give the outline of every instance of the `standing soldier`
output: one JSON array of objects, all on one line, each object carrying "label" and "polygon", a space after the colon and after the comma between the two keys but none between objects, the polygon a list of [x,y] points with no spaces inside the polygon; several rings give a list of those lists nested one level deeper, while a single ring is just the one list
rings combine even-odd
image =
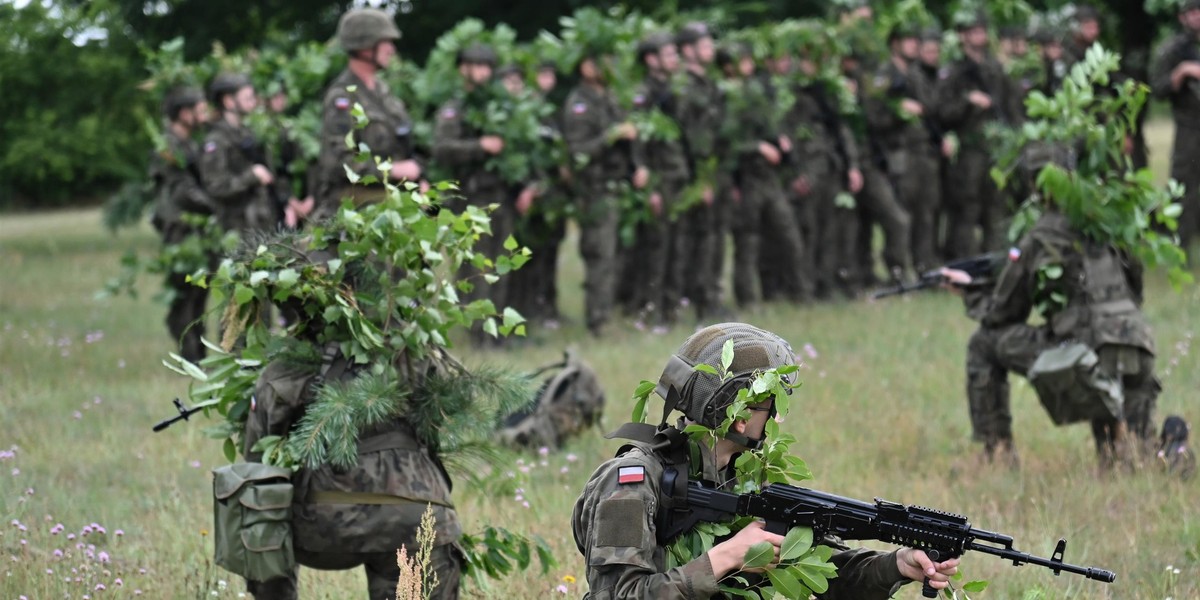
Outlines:
[{"label": "standing soldier", "polygon": [[[931,130],[931,141],[936,150],[938,170],[935,180],[931,183],[934,212],[934,247],[939,262],[946,262],[945,247],[946,206],[945,201],[947,187],[944,183],[949,170],[949,161],[956,151],[953,135],[948,137],[940,119],[936,104],[931,104],[926,116],[927,122],[934,126]],[[942,67],[942,33],[937,27],[923,30],[916,68],[911,74],[922,79],[922,84],[932,95],[931,102],[936,103],[936,91],[942,77],[948,75],[948,70]]]},{"label": "standing soldier", "polygon": [[[308,186],[309,165],[302,164],[305,158],[294,129],[287,119],[289,100],[287,90],[281,79],[271,84],[265,105],[272,121],[272,128],[278,132],[276,155],[271,158],[277,166],[276,173],[276,180],[273,185],[275,198],[284,202],[280,209],[285,227],[295,229],[313,210],[315,203]],[[294,181],[293,176],[300,176]]]},{"label": "standing soldier", "polygon": [[220,225],[224,230],[241,232],[274,229],[278,221],[277,209],[270,197],[268,186],[273,185],[274,179],[261,142],[243,122],[244,118],[258,106],[255,91],[249,79],[242,74],[222,73],[213,78],[209,90],[210,100],[220,113],[206,137],[199,165],[202,181],[209,196],[214,200]]},{"label": "standing soldier", "polygon": [[864,95],[864,107],[870,131],[884,157],[888,175],[900,203],[912,218],[909,245],[915,270],[921,272],[940,264],[936,252],[937,233],[934,228],[938,197],[936,184],[939,173],[938,155],[931,141],[941,135],[933,118],[933,90],[917,72],[918,53],[920,41],[917,32],[897,25],[889,34],[890,59],[878,68]]},{"label": "standing soldier", "polygon": [[809,301],[812,297],[811,273],[803,273],[804,247],[799,226],[783,190],[779,168],[783,157],[779,124],[772,117],[776,112],[765,83],[756,75],[754,58],[747,45],[737,44],[727,50],[723,49],[718,59],[729,80],[729,96],[726,133],[736,154],[736,191],[733,224],[735,242],[734,293],[739,306],[753,308],[763,299],[758,276],[764,236],[771,241],[771,253],[780,257],[776,263],[782,271],[782,287],[793,301]]},{"label": "standing soldier", "polygon": [[1155,94],[1171,103],[1175,126],[1175,137],[1172,152],[1171,177],[1184,184],[1185,194],[1181,201],[1183,212],[1179,219],[1180,245],[1187,253],[1192,240],[1200,228],[1200,169],[1196,169],[1196,161],[1200,159],[1200,45],[1200,0],[1186,0],[1180,6],[1178,18],[1183,30],[1168,40],[1156,51],[1151,72],[1152,88]]},{"label": "standing soldier", "polygon": [[[385,193],[382,183],[365,186],[351,186],[347,180],[346,168],[361,177],[370,175],[380,179],[418,181],[423,167],[414,159],[411,121],[403,103],[393,95],[385,82],[378,78],[379,71],[387,67],[396,54],[394,42],[401,36],[390,16],[377,9],[355,9],[344,13],[339,22],[336,36],[341,47],[349,56],[347,67],[330,85],[324,96],[318,172],[314,193],[317,206],[313,213],[319,218],[335,214],[341,199],[348,197],[360,202],[368,201]],[[393,162],[389,173],[380,173],[374,160],[358,161],[359,144],[365,144],[373,155]],[[365,128],[356,129],[352,108],[359,104],[369,121]],[[346,138],[352,132],[353,147],[347,147]]]},{"label": "standing soldier", "polygon": [[[715,57],[714,38],[705,23],[693,22],[682,27],[675,37],[686,74],[686,81],[679,97],[678,120],[692,178],[697,178],[706,161],[714,160],[720,162],[730,160],[719,136],[723,121],[724,97],[710,71]],[[729,195],[733,185],[727,164],[717,167],[716,181],[702,190],[703,204],[692,208],[681,216],[677,229],[681,238],[691,241],[679,267],[698,275],[682,290],[696,306],[696,315],[701,321],[722,311],[722,283],[728,227]]]},{"label": "standing soldier", "polygon": [[[644,152],[649,170],[655,177],[649,200],[652,220],[639,227],[636,246],[627,255],[625,280],[634,279],[634,304],[658,329],[674,320],[690,263],[686,259],[689,240],[685,235],[679,220],[670,218],[688,179],[688,162],[681,140],[654,139],[645,141]],[[640,62],[646,70],[645,78],[633,98],[634,110],[649,111],[656,110],[672,120],[677,113],[677,100],[673,87],[673,77],[679,66],[679,59],[673,36],[665,33],[654,33],[643,39],[637,49]]]},{"label": "standing soldier", "polygon": [[563,109],[563,134],[570,156],[582,157],[586,162],[575,169],[574,182],[580,230],[580,252],[585,264],[584,280],[586,323],[592,335],[600,335],[610,319],[617,281],[619,263],[617,254],[619,215],[614,189],[631,174],[634,188],[643,189],[649,181],[649,172],[640,162],[637,145],[638,129],[626,120],[608,86],[609,47],[588,46],[576,69],[580,82],[568,96]]},{"label": "standing soldier", "polygon": [[[959,20],[958,27],[964,56],[952,65],[946,78],[942,80],[937,92],[939,115],[947,127],[955,131],[960,142],[958,155],[948,178],[946,199],[950,213],[946,254],[952,257],[963,257],[978,254],[981,247],[985,250],[995,250],[1003,244],[1006,209],[1003,199],[990,175],[992,160],[985,129],[990,125],[1012,126],[1018,122],[1021,113],[1018,95],[1002,67],[988,52],[989,36],[986,20],[982,14],[972,14]],[[982,227],[982,245],[976,238],[975,227]]]},{"label": "standing soldier", "polygon": [[[211,215],[216,208],[200,183],[198,164],[200,148],[192,136],[207,119],[207,104],[200,90],[188,87],[171,90],[164,99],[163,110],[166,118],[165,147],[152,158],[150,173],[156,189],[156,200],[152,223],[161,235],[164,245],[178,244],[198,232],[183,220],[184,214]],[[166,320],[171,337],[179,344],[179,355],[192,362],[197,362],[205,357],[205,348],[201,340],[205,328],[203,319],[208,292],[206,288],[187,282],[186,274],[171,272],[166,282],[172,290],[172,297]]]},{"label": "standing soldier", "polygon": [[[451,170],[459,181],[467,203],[482,208],[496,205],[491,214],[491,236],[476,244],[476,250],[492,259],[504,253],[503,245],[513,232],[514,208],[504,179],[486,168],[486,160],[503,152],[506,143],[499,136],[488,134],[465,121],[467,111],[483,111],[493,98],[492,77],[497,58],[494,48],[483,44],[472,44],[458,51],[456,62],[463,84],[462,92],[438,109],[432,151],[434,160]],[[507,277],[490,284],[483,277],[472,277],[473,288],[467,295],[468,300],[490,298],[496,307],[506,307]],[[459,277],[465,277],[475,273],[474,267],[464,265]],[[482,329],[476,328],[476,342],[484,340]]]},{"label": "standing soldier", "polygon": [[816,267],[813,275],[817,297],[829,297],[836,288],[845,293],[851,293],[850,273],[837,249],[852,245],[857,228],[857,217],[851,208],[837,206],[838,194],[855,193],[861,189],[862,177],[858,164],[858,149],[852,134],[839,112],[837,82],[821,76],[818,64],[825,57],[820,44],[807,44],[798,60],[799,85],[795,93],[796,102],[785,120],[786,133],[792,137],[798,170],[790,184],[794,207],[806,245],[806,252]]}]

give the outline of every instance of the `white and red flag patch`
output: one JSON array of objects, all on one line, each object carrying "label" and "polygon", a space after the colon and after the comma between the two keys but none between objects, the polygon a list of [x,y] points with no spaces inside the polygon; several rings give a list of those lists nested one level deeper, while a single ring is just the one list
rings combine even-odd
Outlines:
[{"label": "white and red flag patch", "polygon": [[1009,249],[1008,253],[1008,257],[1011,262],[1015,262],[1018,261],[1021,255],[1021,252],[1019,248],[1014,246]]},{"label": "white and red flag patch", "polygon": [[639,483],[644,481],[645,477],[645,468],[642,466],[628,466],[624,467],[619,467],[618,478],[618,483],[622,484]]}]

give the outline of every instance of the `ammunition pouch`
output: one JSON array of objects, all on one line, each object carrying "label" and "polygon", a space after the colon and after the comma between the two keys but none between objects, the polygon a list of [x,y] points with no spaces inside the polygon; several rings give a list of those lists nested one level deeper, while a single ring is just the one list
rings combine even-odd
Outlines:
[{"label": "ammunition pouch", "polygon": [[292,511],[293,489],[290,470],[257,463],[240,463],[221,467],[213,470],[215,564],[251,581],[263,581],[291,575],[296,565],[292,535]]},{"label": "ammunition pouch", "polygon": [[1093,419],[1121,419],[1123,415],[1123,389],[1119,379],[1107,373],[1101,368],[1098,354],[1086,345],[1078,342],[1070,342],[1045,350],[1039,355],[1027,375],[1029,381],[1036,391],[1040,401],[1057,426]]}]

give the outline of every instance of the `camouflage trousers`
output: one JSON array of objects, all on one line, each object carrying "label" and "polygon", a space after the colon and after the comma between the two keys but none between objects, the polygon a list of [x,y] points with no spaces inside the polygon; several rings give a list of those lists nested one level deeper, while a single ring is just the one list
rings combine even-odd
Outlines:
[{"label": "camouflage trousers", "polygon": [[846,210],[836,207],[836,197],[843,190],[841,174],[826,171],[808,175],[810,190],[804,197],[791,193],[791,203],[804,243],[804,269],[811,274],[815,296],[827,297],[841,284],[839,270],[843,268],[843,258],[835,249],[847,245],[844,240],[852,238],[857,228],[857,223]]},{"label": "camouflage trousers", "polygon": [[558,252],[566,231],[564,219],[556,215],[552,217],[535,211],[518,220],[514,228],[514,235],[517,242],[531,250],[530,260],[520,269],[508,275],[508,304],[517,310],[527,319],[557,319],[557,274]]},{"label": "camouflage trousers", "polygon": [[[945,203],[948,215],[946,253],[949,259],[962,258],[1000,249],[1005,245],[1006,234],[1004,225],[1008,212],[1004,200],[990,175],[991,157],[986,148],[963,146],[954,164],[950,164],[946,180]],[[976,237],[976,227],[982,229],[982,240]]]},{"label": "camouflage trousers", "polygon": [[1200,169],[1196,169],[1196,163],[1200,158],[1200,130],[1192,127],[1177,124],[1172,153],[1170,175],[1184,185],[1185,191],[1180,201],[1183,211],[1178,220],[1178,231],[1181,245],[1187,252],[1190,244],[1200,232]]},{"label": "camouflage trousers", "polygon": [[205,331],[204,316],[208,292],[207,288],[202,288],[186,281],[186,274],[173,274],[168,277],[168,284],[172,289],[173,295],[166,318],[166,325],[171,336],[179,345],[179,355],[190,361],[197,362],[205,357],[205,348],[201,340]]},{"label": "camouflage trousers", "polygon": [[616,201],[602,184],[580,187],[583,194],[579,199],[580,253],[584,263],[585,316],[587,327],[595,334],[608,322],[614,304],[619,266],[618,248],[619,242],[618,236],[619,218]]},{"label": "camouflage trousers", "polygon": [[[346,570],[361,566],[366,570],[369,600],[394,600],[400,572],[396,552],[362,553],[309,552],[296,548],[295,553],[298,565],[321,570]],[[456,600],[459,596],[459,589],[462,570],[462,559],[459,551],[452,543],[434,547],[431,553],[430,571],[437,574],[439,584],[426,596],[432,600]],[[246,581],[247,589],[256,600],[298,600],[300,596],[298,583],[299,567],[290,576],[264,581]]]},{"label": "camouflage trousers", "polygon": [[931,149],[923,148],[905,148],[887,153],[887,164],[898,202],[912,219],[909,234],[909,249],[915,270],[920,273],[942,264],[937,255],[938,237],[935,220],[935,216],[940,207],[941,187],[939,164]]},{"label": "camouflage trousers", "polygon": [[641,312],[655,321],[665,322],[673,320],[684,275],[683,270],[690,262],[682,259],[686,251],[687,237],[687,226],[678,226],[678,219],[672,221],[669,214],[677,202],[685,183],[682,179],[663,179],[657,189],[662,198],[662,213],[638,225],[633,246],[623,249],[620,282],[620,299],[631,313]]},{"label": "camouflage trousers", "polygon": [[[969,339],[967,357],[967,393],[974,440],[990,445],[1012,440],[1010,403],[1009,372],[1025,375],[1042,352],[1058,344],[1059,340],[1052,339],[1046,329],[1025,324],[1016,324],[999,328],[980,327]],[[1121,380],[1124,392],[1124,424],[1144,444],[1153,444],[1155,435],[1154,414],[1159,385],[1153,374],[1154,356],[1147,351],[1136,349],[1132,360],[1128,359],[1132,347],[1107,345],[1096,349],[1102,370]],[[1116,420],[1096,419],[1091,423],[1098,452],[1102,455],[1111,448],[1117,428]]]},{"label": "camouflage trousers", "polygon": [[[814,291],[811,271],[806,271],[803,236],[796,217],[779,180],[773,171],[745,178],[741,188],[741,201],[734,206],[734,250],[733,293],[739,306],[752,307],[763,300],[763,288],[772,289],[772,283],[765,283],[759,274],[765,259],[771,266],[767,274],[778,278],[775,290],[793,301],[810,301]],[[769,252],[763,253],[764,242]]]},{"label": "camouflage trousers", "polygon": [[909,246],[910,242],[911,218],[896,198],[892,183],[883,171],[872,164],[862,167],[864,187],[857,196],[860,217],[858,231],[853,242],[853,249],[847,251],[847,256],[857,256],[858,278],[862,284],[871,285],[874,278],[873,231],[876,224],[882,229],[884,240],[882,257],[889,274],[893,277],[904,272],[910,265]]}]

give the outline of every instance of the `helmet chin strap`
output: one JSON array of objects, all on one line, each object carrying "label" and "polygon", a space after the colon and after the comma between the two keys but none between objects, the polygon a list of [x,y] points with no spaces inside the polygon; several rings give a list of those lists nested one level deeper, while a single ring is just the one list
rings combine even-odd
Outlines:
[{"label": "helmet chin strap", "polygon": [[740,433],[731,430],[726,433],[724,437],[725,439],[737,444],[745,447],[751,450],[757,450],[761,448],[765,438],[752,439]]}]

